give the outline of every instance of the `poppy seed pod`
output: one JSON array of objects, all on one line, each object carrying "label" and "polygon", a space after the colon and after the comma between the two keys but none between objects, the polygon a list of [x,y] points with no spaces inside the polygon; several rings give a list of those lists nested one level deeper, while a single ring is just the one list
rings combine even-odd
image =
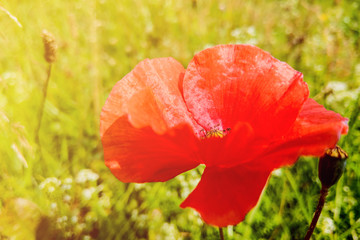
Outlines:
[{"label": "poppy seed pod", "polygon": [[348,154],[342,149],[338,146],[334,147],[336,148],[326,150],[325,154],[319,159],[319,168],[318,170],[319,178],[321,182],[323,187],[328,188],[329,188],[337,182],[340,178],[345,168],[346,162],[347,157],[348,159]]}]

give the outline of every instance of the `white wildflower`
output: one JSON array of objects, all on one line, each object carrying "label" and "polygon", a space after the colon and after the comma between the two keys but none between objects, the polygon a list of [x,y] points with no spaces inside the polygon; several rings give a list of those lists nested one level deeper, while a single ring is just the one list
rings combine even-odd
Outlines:
[{"label": "white wildflower", "polygon": [[87,188],[82,191],[82,196],[84,200],[90,200],[95,192],[96,192],[96,188],[94,187],[89,187],[91,188]]},{"label": "white wildflower", "polygon": [[76,216],[72,216],[71,218],[71,222],[74,223],[74,224],[78,222],[78,217]]},{"label": "white wildflower", "polygon": [[56,186],[56,187],[60,185],[61,183],[61,181],[55,177],[49,177],[51,178],[46,178],[45,180],[40,183],[39,187],[40,189],[44,189],[45,187],[52,186]]},{"label": "white wildflower", "polygon": [[64,190],[70,190],[72,187],[72,185],[70,184],[64,184],[60,187]]},{"label": "white wildflower", "polygon": [[63,199],[65,202],[69,202],[71,200],[71,196],[67,194],[65,195],[64,195]]},{"label": "white wildflower", "polygon": [[240,28],[236,28],[232,30],[230,34],[231,34],[232,37],[236,38],[240,38],[241,34],[242,36],[242,30]]},{"label": "white wildflower", "polygon": [[324,217],[323,224],[323,232],[327,234],[331,234],[333,233],[335,229],[335,225],[332,219],[328,217],[326,217],[325,219]]},{"label": "white wildflower", "polygon": [[326,89],[328,89],[334,91],[334,92],[343,91],[347,90],[348,88],[347,84],[344,82],[336,81],[332,81],[330,82],[326,85]]},{"label": "white wildflower", "polygon": [[67,177],[69,178],[66,178],[63,180],[64,184],[70,184],[74,181],[73,180],[71,177]]},{"label": "white wildflower", "polygon": [[278,168],[280,169],[277,169],[273,171],[272,172],[272,176],[281,177],[283,173],[283,172],[282,168]]},{"label": "white wildflower", "polygon": [[57,208],[57,203],[54,202],[50,204],[50,207],[52,210],[56,210]]},{"label": "white wildflower", "polygon": [[76,178],[76,182],[79,183],[84,183],[88,181],[90,182],[98,180],[99,176],[98,174],[89,169],[83,169],[77,174]]}]

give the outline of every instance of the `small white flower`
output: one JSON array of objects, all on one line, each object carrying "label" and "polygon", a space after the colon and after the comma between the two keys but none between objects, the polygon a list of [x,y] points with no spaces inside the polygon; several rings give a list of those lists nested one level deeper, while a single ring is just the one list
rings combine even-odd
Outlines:
[{"label": "small white flower", "polygon": [[64,184],[60,187],[64,190],[70,190],[72,187],[72,185],[70,184]]},{"label": "small white flower", "polygon": [[247,33],[252,36],[255,36],[256,34],[256,30],[254,26],[251,26],[247,28]]},{"label": "small white flower", "polygon": [[97,181],[99,177],[99,175],[91,170],[89,169],[83,169],[77,174],[76,178],[76,182],[79,183],[84,183],[88,181]]},{"label": "small white flower", "polygon": [[57,209],[57,203],[54,202],[50,204],[50,208],[53,210]]},{"label": "small white flower", "polygon": [[185,198],[190,194],[191,190],[190,191],[189,187],[183,187],[181,194],[181,197],[184,198]]},{"label": "small white flower", "polygon": [[144,188],[144,184],[134,183],[133,182],[134,186],[134,189],[137,190],[142,190],[140,189]]},{"label": "small white flower", "polygon": [[280,177],[282,176],[283,172],[282,168],[281,168],[274,170],[272,173],[273,176]]},{"label": "small white flower", "polygon": [[332,81],[330,82],[326,85],[326,89],[329,89],[335,92],[342,91],[348,90],[347,89],[348,87],[346,83],[344,82],[336,81]]},{"label": "small white flower", "polygon": [[64,184],[69,184],[73,183],[73,179],[69,177],[64,179]]},{"label": "small white flower", "polygon": [[335,229],[335,225],[332,219],[328,217],[326,217],[325,219],[324,217],[323,224],[323,232],[327,234],[331,234],[333,233]]},{"label": "small white flower", "polygon": [[71,218],[71,222],[74,223],[74,224],[78,222],[78,217],[76,216],[72,216]]},{"label": "small white flower", "polygon": [[65,202],[69,202],[71,200],[71,196],[67,194],[65,195],[64,195],[63,199]]},{"label": "small white flower", "polygon": [[51,178],[46,178],[45,180],[40,183],[39,188],[42,189],[50,187],[50,186],[57,187],[61,184],[61,181],[55,177],[49,177]]},{"label": "small white flower", "polygon": [[230,33],[232,37],[237,38],[239,38],[242,34],[242,30],[239,28],[235,28],[235,29],[230,32],[232,33]]},{"label": "small white flower", "polygon": [[91,188],[87,188],[82,191],[82,196],[84,200],[90,200],[95,192],[96,192],[96,188],[94,187],[89,187]]},{"label": "small white flower", "polygon": [[173,224],[165,223],[164,223],[161,228],[162,231],[165,235],[165,239],[168,240],[172,239],[176,239],[177,234],[177,230],[175,226]]}]

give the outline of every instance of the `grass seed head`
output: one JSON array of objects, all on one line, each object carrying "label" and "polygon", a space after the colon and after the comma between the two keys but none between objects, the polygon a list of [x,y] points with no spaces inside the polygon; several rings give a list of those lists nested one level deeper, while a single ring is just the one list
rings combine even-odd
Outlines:
[{"label": "grass seed head", "polygon": [[44,55],[45,60],[49,63],[51,64],[52,63],[56,60],[56,56],[57,46],[55,38],[49,31],[45,30],[43,30],[41,35],[43,40],[45,52]]}]

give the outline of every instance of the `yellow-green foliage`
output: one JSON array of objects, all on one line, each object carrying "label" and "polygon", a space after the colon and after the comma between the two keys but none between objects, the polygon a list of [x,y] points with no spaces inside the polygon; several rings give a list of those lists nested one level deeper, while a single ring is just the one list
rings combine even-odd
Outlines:
[{"label": "yellow-green foliage", "polygon": [[[99,138],[99,116],[101,108],[113,85],[134,67],[141,59],[172,56],[186,66],[196,52],[215,44],[240,43],[255,44],[303,73],[313,97],[325,106],[350,118],[351,131],[340,143],[350,155],[345,175],[330,192],[327,203],[314,234],[316,239],[357,239],[360,234],[360,180],[360,153],[359,99],[360,85],[360,1],[307,1],[293,0],[289,1],[181,0],[80,0],[74,1],[46,0],[12,1],[0,1],[0,235],[0,239],[218,239],[218,230],[205,225],[194,211],[180,209],[178,205],[196,185],[202,170],[197,168],[166,183],[142,184],[125,184],[117,181],[103,164],[101,144]],[[295,167],[275,171],[258,206],[248,214],[243,223],[225,230],[226,239],[301,239],[305,234],[317,201],[320,184],[317,178],[317,160],[312,158],[300,159]],[[57,57],[52,67],[39,135],[41,151],[37,143],[36,136],[48,66],[45,60],[41,34],[44,28],[53,34],[57,44]]]}]

